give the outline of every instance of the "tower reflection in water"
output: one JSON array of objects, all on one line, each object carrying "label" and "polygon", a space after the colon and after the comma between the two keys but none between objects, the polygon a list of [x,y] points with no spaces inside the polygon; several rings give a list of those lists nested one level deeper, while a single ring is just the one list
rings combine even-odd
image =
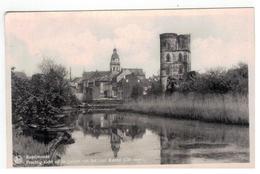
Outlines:
[{"label": "tower reflection in water", "polygon": [[111,149],[113,152],[114,157],[117,158],[120,150],[120,146],[122,142],[125,142],[140,138],[142,138],[145,133],[145,128],[136,125],[135,123],[124,120],[124,117],[117,114],[107,113],[98,113],[93,114],[88,114],[90,115],[80,117],[79,124],[83,130],[84,135],[90,135],[96,138],[98,138],[102,135],[106,135],[110,136],[110,139]]},{"label": "tower reflection in water", "polygon": [[118,131],[120,131],[116,128],[111,128],[111,137],[110,141],[111,145],[111,148],[114,154],[115,159],[116,158],[119,150],[120,148],[121,141],[122,137],[118,135]]}]

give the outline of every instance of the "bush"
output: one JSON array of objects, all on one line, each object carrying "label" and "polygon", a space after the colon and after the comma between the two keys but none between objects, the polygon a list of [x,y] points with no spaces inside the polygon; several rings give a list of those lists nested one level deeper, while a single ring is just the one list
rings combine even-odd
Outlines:
[{"label": "bush", "polygon": [[220,68],[211,70],[203,74],[198,74],[192,79],[187,78],[185,81],[181,82],[179,87],[175,89],[177,91],[185,93],[194,92],[205,94],[212,93],[218,94],[235,93],[246,95],[248,94],[248,67],[246,64],[240,63],[238,66],[228,70],[227,72],[225,69]]}]

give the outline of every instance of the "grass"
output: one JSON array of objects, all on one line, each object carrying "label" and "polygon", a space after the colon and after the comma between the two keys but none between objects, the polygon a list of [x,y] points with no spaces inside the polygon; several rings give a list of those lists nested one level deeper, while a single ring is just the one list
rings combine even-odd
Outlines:
[{"label": "grass", "polygon": [[35,140],[34,141],[32,137],[23,136],[25,135],[22,135],[18,136],[14,136],[13,139],[13,151],[14,151],[19,154],[24,156],[27,155],[47,155],[49,151],[49,147],[43,143],[40,143]]},{"label": "grass", "polygon": [[[34,156],[40,156],[38,157],[40,158],[36,160],[46,160],[45,157],[49,155],[49,146],[42,143],[38,142],[31,137],[30,136],[20,135],[16,134],[16,130],[14,128],[13,131],[13,155],[14,159],[15,157],[19,156],[24,159],[23,160],[21,164],[16,164],[15,159],[14,162],[14,166],[31,166],[27,164],[26,163],[26,158]],[[44,157],[45,159],[39,159],[42,157]],[[33,166],[35,166],[34,164]],[[36,165],[37,167],[37,164]]]},{"label": "grass", "polygon": [[180,93],[176,93],[170,96],[150,97],[139,99],[135,101],[130,101],[125,103],[118,108],[119,111],[128,111],[140,113],[157,115],[169,117],[174,118],[185,119],[198,120],[210,122],[232,124],[248,125],[249,121],[248,96],[225,94],[226,95],[214,94],[200,94],[192,93],[184,95]]}]

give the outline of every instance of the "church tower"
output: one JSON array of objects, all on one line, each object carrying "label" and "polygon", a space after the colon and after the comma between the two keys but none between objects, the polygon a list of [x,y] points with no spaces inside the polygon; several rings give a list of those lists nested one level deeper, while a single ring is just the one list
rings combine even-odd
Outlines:
[{"label": "church tower", "polygon": [[110,66],[110,72],[113,72],[111,73],[116,74],[120,72],[121,70],[120,65],[120,61],[118,53],[117,55],[117,50],[115,47],[113,50],[113,53],[111,57]]},{"label": "church tower", "polygon": [[165,92],[167,87],[167,82],[168,78],[179,80],[183,79],[187,73],[191,70],[191,65],[190,44],[190,34],[180,35],[173,33],[164,33],[160,35],[160,79],[161,83],[162,91]]}]

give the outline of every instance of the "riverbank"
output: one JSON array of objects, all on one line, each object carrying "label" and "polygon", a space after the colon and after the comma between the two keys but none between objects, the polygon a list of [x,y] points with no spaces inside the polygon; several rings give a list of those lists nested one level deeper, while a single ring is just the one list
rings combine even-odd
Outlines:
[{"label": "riverbank", "polygon": [[[31,137],[29,136],[25,136],[21,134],[20,135],[16,134],[16,129],[13,129],[13,165],[14,167],[29,166],[42,166],[40,165],[31,165],[28,163],[32,160],[29,158],[37,157],[39,158],[49,156],[49,146],[42,143],[38,142]],[[34,161],[36,161],[35,158]]]},{"label": "riverbank", "polygon": [[127,111],[145,114],[149,114],[167,117],[179,119],[197,120],[216,123],[234,124],[243,125],[249,125],[249,119],[248,98],[247,96],[226,94],[225,95],[207,94],[187,94],[187,95],[176,93],[170,96],[150,97],[127,102],[117,108],[118,111]]},{"label": "riverbank", "polygon": [[59,156],[55,155],[55,152],[58,146],[62,144],[69,144],[74,143],[74,140],[69,133],[65,132],[57,132],[57,136],[47,143],[44,143],[40,141],[38,141],[32,137],[37,135],[27,136],[21,133],[17,133],[20,132],[16,129],[13,129],[14,134],[13,135],[13,166],[17,167],[21,166],[25,167],[46,166],[51,166],[56,165],[56,160],[58,160]]}]

